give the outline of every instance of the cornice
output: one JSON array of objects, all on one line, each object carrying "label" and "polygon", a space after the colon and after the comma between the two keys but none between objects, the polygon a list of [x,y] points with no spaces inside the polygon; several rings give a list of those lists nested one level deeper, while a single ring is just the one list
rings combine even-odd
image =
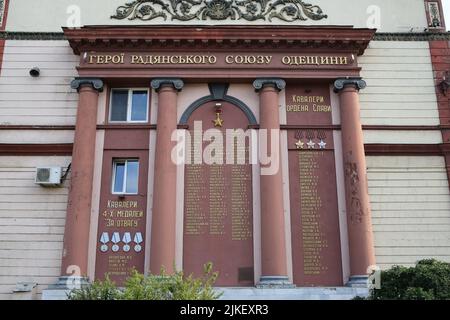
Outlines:
[{"label": "cornice", "polygon": [[76,54],[101,48],[118,48],[132,50],[144,50],[149,47],[156,49],[160,48],[167,49],[180,47],[205,48],[211,49],[236,48],[274,49],[297,48],[308,48],[317,49],[324,48],[351,51],[357,54],[362,54],[372,39],[375,31],[374,29],[356,29],[352,27],[338,27],[334,26],[324,27],[280,26],[150,26],[132,27],[126,26],[122,27],[104,26],[89,26],[78,29],[63,28],[64,33],[71,46]]},{"label": "cornice", "polygon": [[[388,33],[376,32],[371,40],[376,41],[429,41],[446,40],[450,41],[450,32],[432,32],[410,33]],[[67,38],[63,32],[23,32],[17,31],[13,32],[9,31],[0,31],[0,39],[9,40],[67,40]],[[136,26],[133,28],[140,28],[140,26]],[[271,25],[270,28],[274,28]],[[166,28],[171,28],[169,27],[163,27]]]}]

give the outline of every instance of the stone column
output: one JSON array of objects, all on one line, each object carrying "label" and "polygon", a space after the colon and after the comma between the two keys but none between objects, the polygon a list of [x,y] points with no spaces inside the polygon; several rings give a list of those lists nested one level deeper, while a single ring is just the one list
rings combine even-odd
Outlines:
[{"label": "stone column", "polygon": [[[286,249],[285,236],[285,222],[283,200],[283,185],[280,158],[280,145],[279,96],[279,91],[285,88],[285,81],[281,79],[275,79],[264,78],[255,80],[253,84],[260,97],[260,133],[264,134],[263,130],[267,130],[268,136],[260,136],[260,140],[265,139],[268,143],[268,155],[278,155],[278,164],[274,171],[264,169],[265,166],[262,164],[260,180],[261,214],[261,251],[262,275],[260,281],[259,286],[290,286],[287,274]],[[272,134],[278,134],[277,144],[272,146],[270,142]]]},{"label": "stone column", "polygon": [[362,126],[360,120],[359,90],[366,88],[366,83],[360,78],[337,79],[334,84],[335,90],[339,95],[342,133],[342,143],[345,183],[347,219],[349,243],[350,263],[350,280],[348,285],[353,286],[362,286],[367,285],[368,273],[368,267],[375,264],[375,258],[368,186]]},{"label": "stone column", "polygon": [[91,208],[91,199],[92,193],[95,152],[98,96],[103,89],[103,83],[100,79],[90,78],[76,78],[71,84],[72,89],[77,89],[79,96],[74,142],[71,167],[71,182],[68,200],[67,212],[64,238],[64,242],[61,275],[72,275],[78,267],[82,277],[87,275],[89,237]]},{"label": "stone column", "polygon": [[177,169],[176,165],[171,158],[171,152],[176,143],[171,140],[172,133],[177,129],[177,92],[183,88],[184,84],[182,80],[178,79],[165,78],[163,79],[154,79],[151,83],[151,87],[158,92],[158,105],[157,128],[155,154],[153,203],[151,237],[150,260],[150,272],[154,274],[158,274],[163,266],[168,274],[174,273],[176,233],[176,177]]}]

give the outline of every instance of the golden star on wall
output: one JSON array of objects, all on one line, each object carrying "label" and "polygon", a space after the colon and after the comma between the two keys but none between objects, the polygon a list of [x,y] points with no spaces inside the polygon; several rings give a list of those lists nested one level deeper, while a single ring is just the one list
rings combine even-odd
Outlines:
[{"label": "golden star on wall", "polygon": [[213,119],[214,126],[217,127],[222,127],[224,122],[224,120],[220,118],[220,113],[216,113],[217,117],[214,121]]},{"label": "golden star on wall", "polygon": [[299,139],[297,143],[295,143],[295,144],[298,150],[299,149],[304,149],[304,143],[300,140]]}]

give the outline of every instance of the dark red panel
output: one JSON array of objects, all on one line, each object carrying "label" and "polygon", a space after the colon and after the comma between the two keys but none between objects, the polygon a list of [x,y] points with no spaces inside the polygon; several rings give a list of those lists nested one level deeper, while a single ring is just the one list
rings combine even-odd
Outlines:
[{"label": "dark red panel", "polygon": [[334,151],[330,150],[290,150],[289,160],[292,244],[293,260],[294,282],[297,286],[339,286],[343,285],[340,238],[335,171]]},{"label": "dark red panel", "polygon": [[[184,271],[188,274],[202,275],[202,265],[208,262],[213,262],[215,270],[219,270],[219,277],[216,284],[220,286],[250,286],[254,285],[253,256],[252,167],[248,164],[241,165],[235,164],[211,165],[203,164],[186,164],[185,171],[184,235],[184,254],[183,259]],[[223,132],[229,128],[247,128],[248,124],[247,118],[241,110],[231,104],[223,102],[223,110],[221,117],[224,121],[223,127],[218,129]],[[216,117],[214,103],[208,103],[194,111],[188,122],[191,133],[194,126],[194,121],[201,121],[204,130],[214,127],[213,121]],[[204,147],[209,143],[202,143]]]},{"label": "dark red panel", "polygon": [[[105,126],[105,136],[100,199],[96,255],[96,264],[95,279],[104,279],[107,273],[112,280],[121,285],[130,274],[132,268],[144,274],[147,210],[149,137],[151,128],[146,125],[120,124],[116,125]],[[139,159],[138,195],[119,196],[112,193],[113,159]]]},{"label": "dark red panel", "polygon": [[[140,150],[138,151],[105,151],[104,153],[100,204],[97,243],[96,270],[96,279],[104,279],[106,274],[109,274],[111,279],[118,284],[123,284],[123,281],[129,276],[132,269],[134,268],[143,274],[144,270],[145,247],[148,171],[148,150]],[[139,170],[138,195],[128,195],[121,197],[112,194],[112,182],[113,158],[135,158],[139,159]],[[118,234],[119,238],[113,239],[114,233]],[[124,234],[129,233],[129,238]]]},{"label": "dark red panel", "polygon": [[325,125],[332,124],[332,118],[330,92],[329,84],[297,85],[288,84],[286,88],[286,100],[287,122],[288,125]]},{"label": "dark red panel", "polygon": [[294,283],[298,286],[338,286],[343,285],[339,219],[333,134],[333,130],[324,127],[331,127],[332,121],[330,90],[328,84],[296,85],[287,85],[286,92],[286,107],[287,115],[288,133],[291,227],[293,268]]}]

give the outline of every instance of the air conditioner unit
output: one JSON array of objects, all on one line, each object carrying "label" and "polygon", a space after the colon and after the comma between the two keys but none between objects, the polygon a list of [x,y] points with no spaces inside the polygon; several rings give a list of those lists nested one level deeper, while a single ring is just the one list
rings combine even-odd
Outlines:
[{"label": "air conditioner unit", "polygon": [[40,185],[43,186],[49,187],[60,186],[61,182],[62,172],[62,168],[60,167],[38,167],[37,166],[36,171],[35,183]]}]

